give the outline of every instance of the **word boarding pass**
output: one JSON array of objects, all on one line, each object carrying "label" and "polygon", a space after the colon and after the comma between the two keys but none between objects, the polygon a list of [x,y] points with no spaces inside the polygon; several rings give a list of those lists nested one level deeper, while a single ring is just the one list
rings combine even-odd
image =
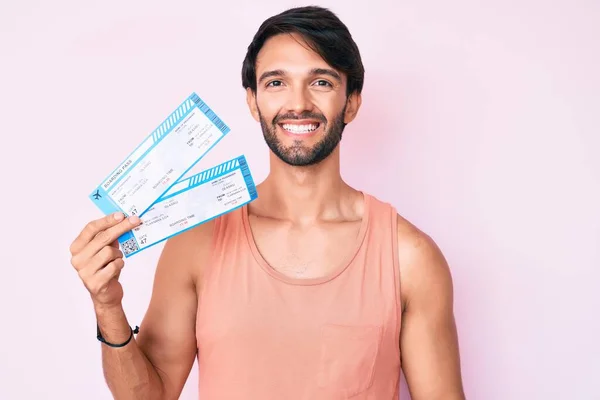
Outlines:
[{"label": "word boarding pass", "polygon": [[197,94],[193,93],[143,141],[133,152],[96,187],[89,197],[103,213],[107,215],[116,212],[123,212],[126,216],[135,215],[141,216],[231,130]]},{"label": "word boarding pass", "polygon": [[175,183],[141,218],[142,224],[121,236],[118,240],[122,251],[125,257],[129,257],[147,248],[221,215],[227,213],[248,203],[257,198],[256,188],[245,157],[243,155]]}]

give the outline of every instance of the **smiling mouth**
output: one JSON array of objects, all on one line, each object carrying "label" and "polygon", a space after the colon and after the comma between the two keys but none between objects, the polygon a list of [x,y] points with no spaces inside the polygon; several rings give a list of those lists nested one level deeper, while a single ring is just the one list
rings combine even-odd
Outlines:
[{"label": "smiling mouth", "polygon": [[290,133],[295,134],[308,134],[314,131],[320,127],[320,123],[297,124],[289,124],[285,123],[283,124],[279,124],[281,128]]}]

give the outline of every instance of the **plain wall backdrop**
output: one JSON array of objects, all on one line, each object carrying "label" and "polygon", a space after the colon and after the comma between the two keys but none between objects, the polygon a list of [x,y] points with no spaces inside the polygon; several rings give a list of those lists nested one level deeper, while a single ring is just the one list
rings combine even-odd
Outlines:
[{"label": "plain wall backdrop", "polygon": [[[434,238],[450,262],[455,286],[455,307],[465,388],[470,400],[600,400],[600,249],[600,50],[600,3],[596,1],[372,1],[355,3],[339,0],[318,3],[332,8],[349,27],[360,48],[366,69],[363,105],[357,120],[347,127],[342,144],[343,176],[349,183],[394,204],[402,214]],[[260,129],[247,110],[239,72],[245,51],[261,21],[299,2],[284,1],[224,2],[176,1],[0,1],[1,220],[2,272],[0,280],[0,399],[111,399],[103,379],[93,309],[87,292],[70,264],[68,246],[87,221],[102,216],[86,196],[133,148],[194,90],[233,128],[230,134],[189,173],[195,172],[244,153],[258,182],[268,173],[267,152]],[[139,324],[149,303],[155,266],[162,244],[129,259],[121,278],[125,291],[124,306],[131,324]],[[198,370],[195,365],[181,398],[195,399]]]}]

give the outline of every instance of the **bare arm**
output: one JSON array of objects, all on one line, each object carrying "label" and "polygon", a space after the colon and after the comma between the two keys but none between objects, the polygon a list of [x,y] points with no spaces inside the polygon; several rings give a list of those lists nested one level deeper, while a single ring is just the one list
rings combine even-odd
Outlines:
[{"label": "bare arm", "polygon": [[453,310],[453,285],[449,267],[443,255],[433,240],[399,217],[398,234],[399,258],[402,280],[402,292],[404,307],[401,336],[402,364],[412,400],[465,400],[462,382],[457,332]]},{"label": "bare arm", "polygon": [[[163,399],[162,381],[156,370],[139,346],[134,338],[126,346],[119,348],[112,348],[102,344],[102,363],[105,380],[115,399]],[[109,308],[95,306],[99,326],[103,336],[109,343],[123,343],[130,335],[129,325],[121,305]]]},{"label": "bare arm", "polygon": [[[102,344],[102,362],[105,379],[115,399],[177,399],[189,374],[196,352],[195,330],[196,298],[196,279],[201,272],[200,266],[206,261],[212,224],[206,224],[167,241],[157,266],[150,306],[140,327],[140,334],[123,347],[115,348]],[[124,262],[115,240],[123,233],[135,226],[126,221],[117,223],[108,217],[88,224],[71,247],[73,264],[91,294],[99,327],[105,339],[111,343],[124,343],[131,335],[130,327],[121,304],[123,290],[118,280]]]},{"label": "bare arm", "polygon": [[[194,272],[195,258],[191,253],[195,247],[202,246],[202,240],[195,243],[190,239],[197,232],[187,232],[167,241],[157,265],[152,295],[148,309],[140,327],[140,332],[135,342],[120,349],[102,346],[103,369],[107,383],[116,399],[177,399],[190,372],[196,352],[195,325],[197,304],[195,276]],[[121,336],[114,341],[124,340],[129,331],[121,309],[118,315],[123,315],[116,323],[106,325],[106,329],[120,330]],[[111,323],[105,317],[102,322]]]}]

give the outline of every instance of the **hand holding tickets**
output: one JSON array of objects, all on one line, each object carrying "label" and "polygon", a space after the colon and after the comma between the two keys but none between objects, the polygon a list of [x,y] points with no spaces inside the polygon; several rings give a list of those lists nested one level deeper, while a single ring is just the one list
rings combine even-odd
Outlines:
[{"label": "hand holding tickets", "polygon": [[120,272],[125,264],[118,246],[117,238],[140,224],[140,219],[136,217],[125,218],[123,214],[118,212],[90,222],[84,228],[71,245],[70,250],[72,256],[71,263],[78,273],[85,286],[90,293],[96,307],[113,307],[120,305],[123,295],[123,289],[118,280]]}]

